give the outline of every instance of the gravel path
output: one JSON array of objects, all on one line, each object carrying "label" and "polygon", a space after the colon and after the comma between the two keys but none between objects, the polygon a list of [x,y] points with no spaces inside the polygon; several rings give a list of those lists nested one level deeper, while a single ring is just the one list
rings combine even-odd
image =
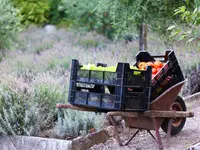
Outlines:
[{"label": "gravel path", "polygon": [[[164,150],[186,150],[187,148],[195,143],[200,142],[200,106],[197,100],[195,105],[189,105],[190,108],[187,110],[192,111],[193,111],[195,116],[192,118],[188,118],[182,131],[178,134],[170,138],[170,143],[169,147],[167,147],[166,134],[160,128],[162,141],[164,146]],[[158,149],[157,145],[155,141],[147,132],[143,131],[141,131],[129,144],[128,146],[120,147],[117,142],[114,138],[110,139],[104,144],[99,144],[94,146],[89,150],[156,150]],[[126,134],[121,134],[121,138],[124,139],[122,140],[127,139],[128,135]],[[151,132],[155,135],[154,131]],[[186,103],[187,107],[189,106]]]}]

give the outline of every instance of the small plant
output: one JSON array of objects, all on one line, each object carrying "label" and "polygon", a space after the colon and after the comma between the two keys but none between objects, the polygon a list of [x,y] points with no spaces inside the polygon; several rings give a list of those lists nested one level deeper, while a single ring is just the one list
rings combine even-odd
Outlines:
[{"label": "small plant", "polygon": [[36,46],[35,53],[38,55],[40,55],[42,51],[44,51],[53,47],[53,44],[51,43],[45,43],[41,45],[40,44],[37,48]]},{"label": "small plant", "polygon": [[64,111],[60,110],[58,121],[55,127],[55,131],[59,134],[62,135],[62,134],[67,136],[74,137],[81,135],[83,135],[87,133],[93,128],[96,130],[98,130],[102,127],[104,118],[104,115],[97,114],[93,113],[76,111],[77,110],[70,110]]},{"label": "small plant", "polygon": [[98,42],[94,40],[88,40],[90,39],[86,40],[81,40],[77,43],[80,43],[78,44],[84,47],[85,48],[94,48],[98,47],[99,43]]},{"label": "small plant", "polygon": [[70,66],[69,59],[65,59],[65,58],[60,61],[60,66],[65,70],[69,69]]},{"label": "small plant", "polygon": [[48,71],[52,70],[56,70],[58,71],[61,70],[59,71],[64,71],[68,69],[69,69],[70,64],[69,63],[69,59],[63,58],[59,58],[61,59],[56,59],[51,62],[47,65],[47,69]]},{"label": "small plant", "polygon": [[61,102],[62,102],[64,98],[63,95],[61,87],[55,85],[49,84],[45,83],[47,84],[42,83],[44,84],[37,84],[35,85],[33,93],[32,98],[34,102],[37,106],[39,108],[39,112],[42,117],[41,120],[43,120],[41,123],[40,128],[42,129],[46,129],[53,126],[54,124],[54,120],[56,119],[57,115],[56,108],[55,110],[56,103]]},{"label": "small plant", "polygon": [[47,67],[47,70],[52,70],[56,68],[56,64],[54,60],[53,62],[50,62]]}]

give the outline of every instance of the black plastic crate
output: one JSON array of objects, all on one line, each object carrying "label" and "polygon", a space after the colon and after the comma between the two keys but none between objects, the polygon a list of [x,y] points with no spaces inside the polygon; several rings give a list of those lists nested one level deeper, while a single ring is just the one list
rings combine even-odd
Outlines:
[{"label": "black plastic crate", "polygon": [[144,51],[138,53],[136,57],[137,62],[145,62],[158,60],[165,63],[165,64],[162,68],[156,75],[152,80],[152,83],[151,88],[152,86],[151,93],[151,101],[152,101],[162,94],[162,93],[175,84],[184,80],[184,77],[182,73],[181,69],[179,65],[176,57],[174,51],[170,50],[165,52],[165,55],[163,55],[151,56],[148,52]]},{"label": "black plastic crate", "polygon": [[127,63],[118,63],[116,70],[116,72],[103,71],[87,70],[81,70],[82,65],[79,64],[78,60],[72,60],[70,83],[69,96],[69,102],[73,104],[85,106],[90,107],[94,107],[99,109],[99,111],[114,110],[125,110],[140,111],[144,111],[148,110],[150,98],[151,84],[151,67],[148,67],[146,71],[130,69],[130,65]]},{"label": "black plastic crate", "polygon": [[[136,60],[135,67],[138,62],[145,62],[154,61],[159,59],[161,62],[165,62],[165,64],[162,68],[156,75],[152,80],[151,76],[152,72],[152,67],[147,67],[145,71],[139,70],[130,69],[130,65],[127,63],[118,63],[117,67],[116,72],[103,71],[89,70],[81,70],[82,65],[79,64],[78,60],[72,60],[71,73],[70,82],[69,97],[68,101],[72,104],[98,108],[99,111],[118,110],[144,111],[148,110],[149,103],[155,99],[165,91],[172,86],[177,83],[184,80],[184,78],[179,65],[175,56],[174,51],[166,51],[165,55],[151,56],[147,51],[140,51],[136,56]],[[96,66],[108,66],[105,64],[100,64],[100,63]]]}]

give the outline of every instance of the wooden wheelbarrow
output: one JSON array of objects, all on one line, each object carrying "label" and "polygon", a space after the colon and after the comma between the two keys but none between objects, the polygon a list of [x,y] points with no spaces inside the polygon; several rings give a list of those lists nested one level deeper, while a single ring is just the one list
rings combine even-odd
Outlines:
[{"label": "wooden wheelbarrow", "polygon": [[[186,81],[182,81],[173,86],[167,90],[156,99],[150,103],[149,110],[144,112],[111,111],[107,113],[107,116],[110,121],[114,127],[118,141],[121,146],[127,145],[136,135],[139,131],[140,130],[147,130],[147,131],[156,141],[158,145],[160,150],[162,150],[163,146],[159,130],[160,126],[163,130],[163,131],[167,133],[167,139],[169,139],[170,135],[174,135],[180,132],[182,129],[185,123],[187,117],[193,117],[195,113],[191,112],[187,112],[185,104],[181,97],[177,95],[180,91],[185,82]],[[115,119],[113,117],[115,116],[121,116],[124,120],[126,124],[129,128],[133,128],[138,129],[133,135],[127,142],[123,143],[122,142],[118,133]],[[96,112],[98,110],[95,108],[91,108],[80,106],[76,106],[68,104],[57,104],[56,108],[66,108],[79,110],[86,111],[92,111]],[[155,138],[150,131],[151,130],[155,130],[156,136]]]}]

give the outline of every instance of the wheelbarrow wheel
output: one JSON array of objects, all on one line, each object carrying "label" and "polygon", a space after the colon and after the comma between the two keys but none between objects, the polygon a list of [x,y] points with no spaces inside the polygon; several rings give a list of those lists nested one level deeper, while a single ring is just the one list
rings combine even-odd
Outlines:
[{"label": "wheelbarrow wheel", "polygon": [[[171,131],[171,135],[175,135],[179,133],[181,131],[185,124],[186,118],[174,118],[172,122]],[[186,107],[185,103],[181,97],[179,96],[178,95],[175,101],[172,105],[171,109],[173,110],[171,111],[186,111]],[[161,126],[162,129],[166,134],[167,132],[169,120],[169,118],[166,118],[163,122]]]}]

